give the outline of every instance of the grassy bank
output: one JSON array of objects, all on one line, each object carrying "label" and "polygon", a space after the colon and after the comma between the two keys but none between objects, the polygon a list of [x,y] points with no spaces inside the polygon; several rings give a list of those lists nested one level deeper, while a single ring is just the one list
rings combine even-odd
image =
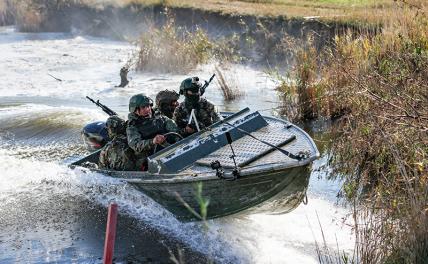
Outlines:
[{"label": "grassy bank", "polygon": [[295,82],[284,82],[280,89],[284,95],[292,94],[298,119],[309,119],[320,116],[334,118],[331,151],[331,164],[334,176],[345,178],[345,183],[342,190],[343,197],[354,205],[354,217],[357,240],[356,249],[357,258],[363,263],[425,263],[428,259],[428,18],[428,7],[414,3],[397,3],[396,10],[382,17],[383,30],[379,35],[350,32],[335,38],[333,47],[317,53],[310,44],[296,48],[296,64],[291,74]]},{"label": "grassy bank", "polygon": [[297,1],[289,0],[245,0],[239,1],[217,0],[208,0],[203,2],[192,0],[121,0],[120,3],[125,4],[135,3],[147,5],[162,4],[173,7],[183,7],[223,13],[227,14],[259,16],[284,16],[288,18],[313,17],[318,17],[325,20],[346,21],[362,21],[377,22],[379,13],[388,13],[394,9],[393,1],[387,0],[318,0],[320,1],[304,0]]},{"label": "grassy bank", "polygon": [[[49,1],[39,0],[9,0],[19,7],[19,9],[30,7],[33,13],[37,15],[41,10],[36,6],[48,2],[50,6],[57,5],[79,5],[92,7],[101,9],[110,5],[122,7],[131,5],[144,6],[151,6],[160,5],[173,8],[185,8],[232,15],[246,16],[269,17],[304,18],[313,19],[329,22],[342,22],[356,24],[366,23],[375,24],[382,22],[382,17],[394,11],[395,7],[394,1],[390,0],[302,0],[298,1],[288,0],[243,0],[239,1],[221,0],[207,0],[203,2],[192,0],[107,0],[103,1],[91,0],[75,0],[71,1],[63,0],[53,0]],[[425,2],[422,0],[411,1],[418,6]]]}]

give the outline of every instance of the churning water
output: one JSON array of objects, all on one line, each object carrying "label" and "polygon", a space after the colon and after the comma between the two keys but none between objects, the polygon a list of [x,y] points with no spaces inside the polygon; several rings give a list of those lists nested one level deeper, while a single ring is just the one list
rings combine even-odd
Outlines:
[{"label": "churning water", "polygon": [[[18,33],[11,27],[2,27],[0,33],[0,262],[39,263],[51,262],[100,263],[102,256],[107,204],[112,201],[118,203],[120,212],[115,254],[117,263],[168,262],[173,254],[179,259],[179,250],[187,263],[205,263],[209,259],[221,263],[317,263],[315,243],[323,244],[323,231],[326,244],[331,248],[349,251],[353,248],[351,229],[344,219],[350,211],[334,203],[339,183],[322,179],[322,170],[313,172],[307,192],[309,203],[285,215],[245,214],[208,221],[208,231],[199,223],[180,223],[174,216],[150,199],[123,182],[85,170],[72,170],[66,165],[86,153],[80,141],[80,130],[88,122],[106,119],[106,115],[83,98],[88,95],[100,100],[125,117],[129,96],[142,92],[154,97],[161,89],[177,89],[181,80],[189,76],[209,77],[214,69],[213,65],[204,65],[188,75],[151,74],[130,72],[131,82],[126,88],[114,88],[119,82],[119,70],[135,51],[135,47],[126,43],[97,38],[56,33]],[[254,110],[271,108],[278,105],[275,84],[265,73],[243,66],[233,65],[224,71],[230,82],[238,86],[244,95],[232,103],[225,103],[215,81],[208,89],[205,96],[216,104],[221,111],[235,111],[247,106]],[[318,168],[327,161],[321,159],[313,165]],[[268,110],[263,114],[274,114]]]}]

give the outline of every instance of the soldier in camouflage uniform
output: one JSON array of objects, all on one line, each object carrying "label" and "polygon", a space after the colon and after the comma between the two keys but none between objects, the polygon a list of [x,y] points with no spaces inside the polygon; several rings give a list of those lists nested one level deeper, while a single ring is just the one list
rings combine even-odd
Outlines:
[{"label": "soldier in camouflage uniform", "polygon": [[157,94],[155,99],[156,103],[156,107],[155,111],[160,113],[161,114],[166,116],[171,119],[173,118],[173,114],[176,107],[179,105],[178,100],[180,95],[176,92],[171,90],[164,90],[162,91],[161,91]]},{"label": "soldier in camouflage uniform", "polygon": [[199,77],[194,77],[192,78],[188,78],[183,81],[180,86],[180,94],[184,94],[185,99],[175,110],[173,118],[177,125],[180,129],[180,133],[184,136],[187,136],[196,132],[196,129],[194,121],[189,125],[190,116],[193,108],[199,127],[201,130],[207,127],[220,120],[220,118],[214,108],[214,105],[206,99],[201,97],[201,90],[202,85],[199,81]]},{"label": "soldier in camouflage uniform", "polygon": [[178,129],[174,121],[163,115],[154,115],[152,108],[152,100],[143,94],[138,94],[131,97],[129,105],[128,125],[126,131],[129,146],[134,150],[137,159],[136,164],[138,170],[147,170],[147,157],[153,154],[156,146],[164,144],[166,140],[165,136],[163,134],[171,132],[177,133]]},{"label": "soldier in camouflage uniform", "polygon": [[99,167],[103,169],[108,169],[122,171],[126,171],[135,170],[135,158],[134,151],[128,146],[126,134],[126,122],[117,116],[112,116],[107,119],[106,125],[109,136],[112,140],[106,144],[100,153],[99,162]]}]

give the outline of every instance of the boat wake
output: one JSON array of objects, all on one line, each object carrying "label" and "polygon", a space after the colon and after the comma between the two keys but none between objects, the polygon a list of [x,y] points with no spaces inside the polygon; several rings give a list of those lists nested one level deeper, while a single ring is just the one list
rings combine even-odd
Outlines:
[{"label": "boat wake", "polygon": [[8,154],[24,158],[35,158],[40,160],[55,161],[63,160],[71,156],[87,153],[81,143],[80,132],[83,124],[93,120],[93,117],[106,118],[97,113],[90,115],[87,114],[88,109],[83,109],[68,107],[53,107],[45,105],[27,104],[13,106],[0,106],[0,147],[8,150]]},{"label": "boat wake", "polygon": [[[165,241],[165,246],[175,249],[177,244],[201,253],[218,262],[231,262],[236,263],[245,262],[245,256],[240,256],[222,236],[221,230],[213,225],[206,231],[201,223],[182,223],[162,207],[129,185],[119,180],[108,177],[86,170],[73,170],[62,164],[31,159],[25,159],[9,155],[8,150],[0,149],[0,169],[3,173],[0,188],[0,202],[6,206],[0,207],[0,211],[9,210],[8,219],[1,219],[1,225],[18,227],[22,225],[10,223],[26,217],[35,214],[59,218],[55,221],[46,223],[44,228],[57,230],[70,229],[73,224],[73,219],[68,219],[70,223],[54,224],[62,221],[59,213],[48,214],[40,212],[41,204],[47,204],[52,203],[52,197],[70,197],[74,200],[80,200],[84,204],[88,201],[104,208],[112,201],[118,204],[120,213],[138,220],[137,224],[140,229],[152,228],[167,236],[170,241]],[[37,206],[24,206],[30,201],[38,201]],[[63,210],[67,210],[66,202],[61,206],[55,206]],[[3,231],[2,236],[7,236],[4,232],[10,235],[15,231]],[[16,208],[21,208],[18,212],[13,213]],[[103,223],[106,219],[98,219]],[[16,216],[11,219],[11,215]],[[64,244],[68,247],[69,243]]]}]

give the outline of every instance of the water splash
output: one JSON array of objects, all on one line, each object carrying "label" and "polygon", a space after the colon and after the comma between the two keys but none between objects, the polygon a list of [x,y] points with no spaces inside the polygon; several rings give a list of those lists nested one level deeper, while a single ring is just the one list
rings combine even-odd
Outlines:
[{"label": "water splash", "polygon": [[30,199],[46,199],[50,196],[68,196],[95,202],[105,207],[113,201],[118,204],[121,214],[126,214],[136,219],[141,227],[148,226],[177,240],[195,250],[207,255],[214,260],[221,262],[244,262],[245,256],[236,257],[240,254],[222,237],[220,228],[212,228],[205,232],[201,223],[182,223],[162,207],[130,185],[119,180],[86,170],[72,169],[58,163],[38,161],[33,159],[20,159],[9,155],[8,151],[0,149],[0,169],[3,173],[0,189],[0,201],[6,202],[8,207],[13,206],[14,202],[23,202],[12,198],[24,194],[30,195]]}]

